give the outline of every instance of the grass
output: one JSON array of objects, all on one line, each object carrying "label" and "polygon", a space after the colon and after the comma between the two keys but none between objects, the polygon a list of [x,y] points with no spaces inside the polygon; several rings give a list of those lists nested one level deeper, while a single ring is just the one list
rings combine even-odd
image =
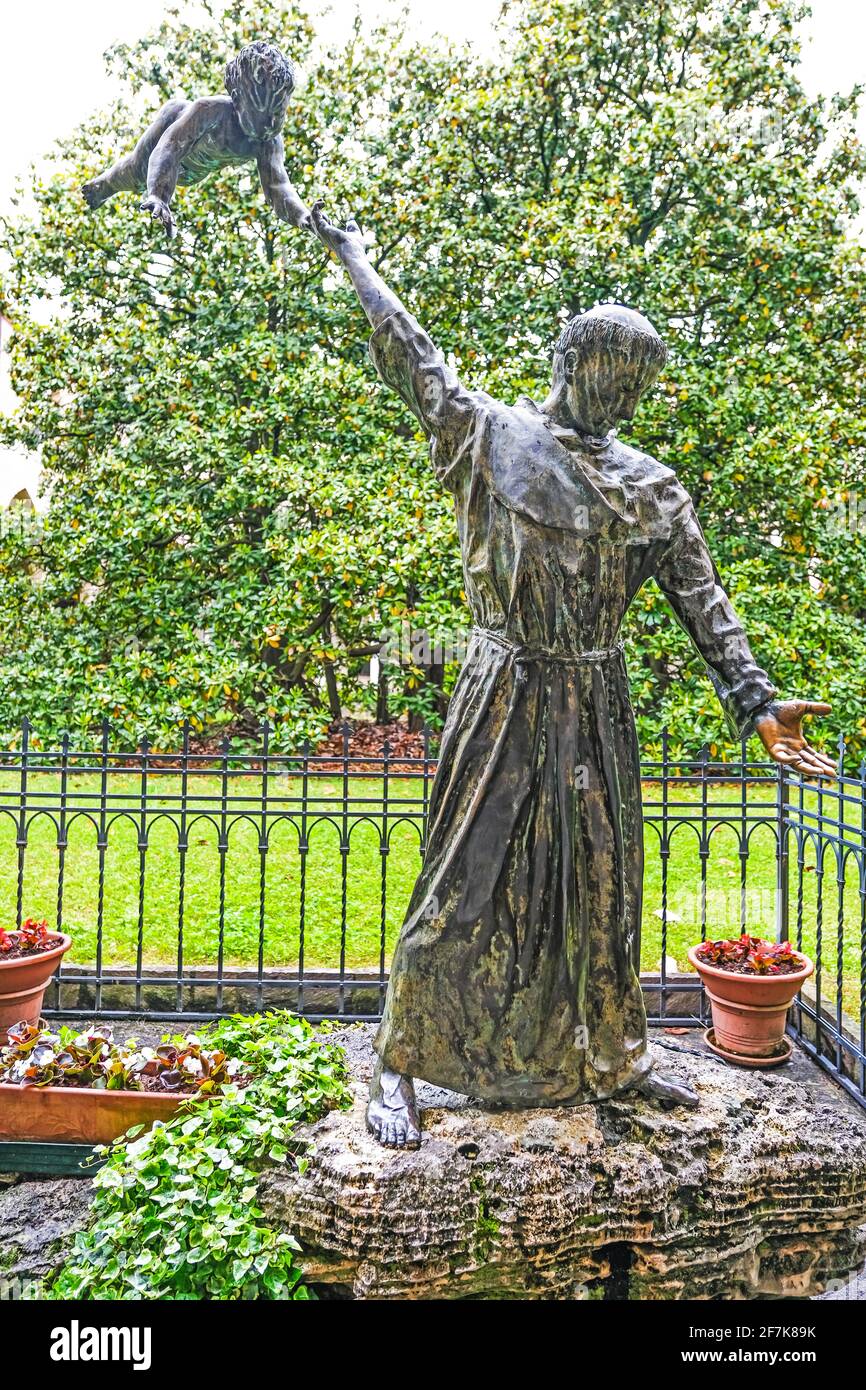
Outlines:
[{"label": "grass", "polygon": [[[70,805],[92,809],[70,820],[64,867],[63,924],[75,937],[70,963],[90,963],[96,958],[101,901],[103,965],[130,965],[136,961],[141,907],[143,961],[151,965],[176,965],[181,883],[177,827],[166,816],[150,823],[142,900],[139,904],[138,775],[111,771],[112,808],[101,875],[97,841],[99,780],[89,773],[70,777]],[[346,970],[378,968],[383,942],[388,961],[420,863],[418,827],[407,823],[389,825],[389,854],[380,855],[381,782],[372,777],[355,789],[346,822],[351,851],[341,855],[341,781],[338,775],[315,783],[318,813],[310,829],[305,875],[305,967],[338,967],[344,954]],[[255,965],[259,957],[261,908],[264,904],[263,962],[267,967],[298,965],[302,865],[297,828],[285,822],[273,827],[263,870],[259,844],[260,780],[230,778],[228,800],[231,823],[225,862],[223,956],[225,965]],[[688,948],[700,935],[700,861],[696,834],[682,824],[672,833],[667,882],[667,932],[662,938],[662,865],[655,828],[647,828],[642,968],[657,969],[663,952],[684,966]],[[217,815],[207,796],[219,796],[219,778],[199,776],[192,782],[193,808],[187,822],[188,844],[183,885],[183,957],[185,966],[215,964],[218,952],[221,892]],[[711,936],[738,934],[740,925],[741,868],[735,829],[721,824],[713,833],[707,867],[707,924]],[[24,914],[56,922],[59,861],[56,823],[42,811],[29,824],[22,897]],[[745,884],[747,925],[754,934],[773,935],[775,923],[775,837],[768,826],[752,832]],[[853,854],[846,861],[842,898],[841,949],[844,1007],[859,1014],[861,941],[861,899]],[[823,998],[833,1000],[840,949],[836,863],[828,858],[823,881],[824,911],[820,950]],[[17,891],[16,827],[12,815],[0,815],[0,925],[14,922]],[[807,848],[803,878],[802,949],[817,955],[819,877],[813,849]],[[168,812],[180,790],[179,775],[159,772],[148,792],[149,804]],[[43,794],[55,801],[59,780],[52,774],[35,774],[27,794],[33,806]],[[417,801],[419,782],[391,778],[388,792],[394,812],[401,798]],[[280,778],[269,787],[268,798],[300,796],[300,782]],[[15,783],[0,776],[0,802],[14,808]],[[738,789],[713,787],[712,803],[737,802]],[[791,935],[797,927],[797,883],[791,866]],[[676,790],[677,805],[696,802],[699,792],[689,788]],[[753,789],[749,802],[773,800],[772,790]],[[383,872],[387,889],[384,919],[382,909]]]}]

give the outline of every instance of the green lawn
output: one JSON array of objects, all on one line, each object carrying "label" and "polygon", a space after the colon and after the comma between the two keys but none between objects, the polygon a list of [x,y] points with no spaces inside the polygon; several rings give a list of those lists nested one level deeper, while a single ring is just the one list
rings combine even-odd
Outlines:
[{"label": "green lawn", "polygon": [[[262,956],[267,966],[294,966],[298,959],[302,865],[297,829],[285,822],[273,828],[263,878],[256,820],[260,779],[230,778],[228,802],[231,824],[224,882],[224,964],[249,966],[258,960],[261,894],[266,922]],[[140,783],[136,774],[110,774],[114,821],[109,830],[101,885],[95,824],[80,815],[70,826],[64,876],[64,925],[76,938],[70,962],[92,962],[96,956],[100,893],[102,897],[102,958],[105,966],[135,963],[139,936],[139,853],[134,820],[117,814],[121,806],[134,812]],[[393,811],[389,855],[380,856],[381,782],[353,783],[353,805],[347,817],[350,841],[345,886],[345,968],[379,967],[382,931],[382,873],[388,880],[384,930],[387,961],[420,863],[418,828],[393,822],[400,798],[418,798],[419,783],[392,778],[388,787]],[[341,783],[337,776],[317,783],[318,823],[310,825],[305,884],[305,967],[340,966],[343,886]],[[189,817],[184,886],[184,964],[215,964],[219,948],[220,860],[214,810],[202,798],[219,795],[219,778],[202,776],[191,783],[197,808]],[[177,829],[166,817],[151,823],[145,865],[141,944],[145,964],[176,963],[180,881]],[[666,954],[684,965],[688,948],[700,935],[700,862],[694,830],[682,825],[673,834],[668,865]],[[737,934],[740,923],[740,863],[734,830],[722,825],[713,834],[707,868],[707,921],[709,935]],[[42,812],[29,825],[22,906],[25,914],[57,920],[58,853],[56,825]],[[775,915],[775,839],[768,826],[753,830],[746,879],[747,924],[755,934],[773,934]],[[844,1005],[859,1013],[861,904],[854,857],[846,865],[843,911]],[[662,869],[656,830],[647,828],[642,966],[656,969],[662,954]],[[828,857],[824,879],[824,916],[821,949],[823,997],[834,998],[838,948],[836,866]],[[0,815],[0,924],[14,921],[16,898],[16,827],[10,815]],[[812,955],[816,950],[818,876],[810,849],[804,879],[802,945]],[[153,774],[149,794],[167,811],[181,788],[178,775]],[[100,790],[97,776],[70,777],[71,804],[92,806]],[[268,798],[300,796],[300,781],[273,778]],[[57,778],[39,774],[31,779],[29,797],[40,791],[56,796]],[[0,777],[0,800],[14,806],[15,782]],[[738,801],[736,787],[713,789],[713,801]],[[795,934],[797,917],[796,882],[792,865],[791,932]],[[675,792],[679,804],[695,804],[699,792],[689,788]],[[378,811],[358,805],[357,797],[367,797]]]}]

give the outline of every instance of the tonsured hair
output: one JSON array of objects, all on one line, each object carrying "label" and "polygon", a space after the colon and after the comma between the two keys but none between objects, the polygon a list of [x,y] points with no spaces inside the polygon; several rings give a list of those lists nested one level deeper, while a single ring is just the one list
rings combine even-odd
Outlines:
[{"label": "tonsured hair", "polygon": [[592,351],[596,349],[612,349],[661,367],[667,358],[667,347],[650,322],[641,314],[622,305],[598,305],[587,312],[573,316],[564,327],[555,346],[555,354],[560,356],[573,349],[580,351]]},{"label": "tonsured hair", "polygon": [[289,95],[295,86],[295,67],[274,44],[263,41],[257,41],[244,47],[237,56],[228,63],[225,70],[225,85],[230,95],[241,88],[254,97],[256,106],[267,111],[288,89]]}]

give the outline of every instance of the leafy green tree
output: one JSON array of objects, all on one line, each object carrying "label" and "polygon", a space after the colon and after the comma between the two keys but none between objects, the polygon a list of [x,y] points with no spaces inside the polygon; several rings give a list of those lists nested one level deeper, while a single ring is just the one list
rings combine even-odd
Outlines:
[{"label": "leafy green tree", "polygon": [[[86,126],[59,150],[56,175],[36,187],[37,217],[7,229],[12,261],[6,303],[15,323],[15,382],[25,407],[9,433],[40,448],[53,496],[41,536],[9,528],[3,557],[0,680],[6,721],[28,714],[44,738],[67,724],[90,727],[106,715],[129,731],[171,744],[186,716],[196,731],[253,733],[267,717],[287,743],[317,733],[359,693],[356,674],[389,629],[411,612],[413,622],[436,623],[459,612],[461,583],[449,510],[429,478],[413,427],[383,414],[367,363],[357,313],[324,282],[328,256],[316,241],[277,224],[250,177],[233,170],[177,197],[182,235],[165,246],[130,195],[88,215],[78,192],[82,179],[132,144],[142,123],[140,93],[151,107],[176,91],[218,91],[226,57],[264,31],[304,62],[311,38],[307,21],[290,7],[236,7],[203,33],[172,17],[155,38],[112,55],[129,85],[131,100]],[[308,188],[354,186],[362,177],[357,157],[343,168],[338,137],[364,125],[355,108],[371,100],[379,58],[370,40],[354,80],[336,55],[312,65],[305,97],[291,108],[286,135],[293,175]],[[30,306],[48,295],[61,309],[47,324],[30,315]]]},{"label": "leafy green tree", "polygon": [[[389,628],[458,631],[466,624],[451,506],[434,488],[414,419],[374,380],[353,295],[315,242],[275,222],[251,179],[231,170],[177,196],[180,238],[166,247],[130,195],[88,215],[76,189],[134,141],[148,112],[173,93],[218,91],[225,58],[254,37],[271,36],[301,61],[308,79],[291,106],[285,140],[290,174],[306,198],[323,195],[333,216],[354,212],[371,237],[380,266],[469,383],[509,397],[546,391],[551,343],[563,316],[610,297],[641,307],[670,342],[670,365],[633,425],[635,442],[675,468],[695,497],[713,549],[762,660],[785,693],[828,695],[836,708],[824,728],[866,738],[866,487],[858,387],[864,373],[864,253],[852,230],[866,160],[854,137],[855,95],[809,102],[797,77],[799,5],[792,0],[579,0],[522,0],[504,9],[501,48],[490,56],[411,40],[396,27],[354,32],[343,49],[317,50],[310,19],[286,0],[235,3],[202,29],[172,15],[155,35],[111,55],[129,96],[59,146],[54,175],[36,189],[37,213],[8,225],[5,311],[15,324],[15,380],[24,408],[6,434],[42,450],[53,499],[38,545],[6,537],[0,570],[0,692],[7,726],[26,712],[50,736],[64,723],[87,727],[102,716],[167,743],[187,715],[198,732],[248,731],[268,716],[286,745],[375,697],[358,676]],[[720,718],[704,675],[658,594],[647,588],[630,618],[631,671],[643,742],[651,744],[666,721],[681,744],[719,740]],[[439,695],[426,662],[392,675],[392,707],[432,713]],[[41,296],[62,306],[47,323],[32,308]]]}]

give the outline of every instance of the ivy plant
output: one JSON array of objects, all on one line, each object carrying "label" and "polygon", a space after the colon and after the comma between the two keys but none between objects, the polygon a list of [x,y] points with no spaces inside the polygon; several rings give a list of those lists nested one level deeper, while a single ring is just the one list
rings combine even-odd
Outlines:
[{"label": "ivy plant", "polygon": [[186,1103],[173,1120],[144,1133],[137,1128],[111,1147],[96,1151],[107,1159],[95,1178],[95,1194],[87,1228],[79,1234],[52,1283],[51,1296],[63,1300],[309,1299],[296,1258],[297,1242],[287,1233],[270,1229],[256,1200],[259,1173],[269,1164],[295,1164],[302,1171],[306,1161],[295,1128],[349,1102],[344,1053],[303,1020],[282,1011],[264,1015],[224,1019],[207,1032],[207,1045],[227,1053],[247,1080],[245,1087],[230,1087],[206,1104]]}]

